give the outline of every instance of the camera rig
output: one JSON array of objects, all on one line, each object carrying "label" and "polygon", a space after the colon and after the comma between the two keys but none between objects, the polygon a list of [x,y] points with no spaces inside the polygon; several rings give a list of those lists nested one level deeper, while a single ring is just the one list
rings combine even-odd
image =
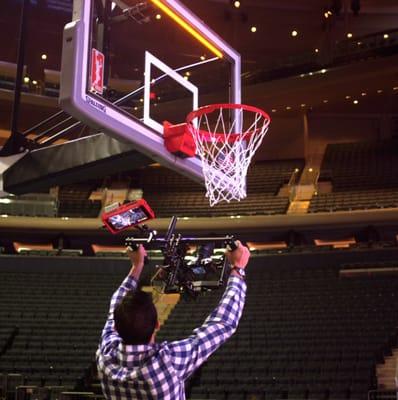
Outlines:
[{"label": "camera rig", "polygon": [[[162,293],[183,293],[194,297],[203,292],[215,289],[223,285],[227,270],[228,262],[225,255],[218,258],[212,257],[214,249],[218,243],[226,247],[227,250],[232,251],[237,248],[233,236],[215,237],[185,237],[175,232],[177,221],[177,217],[173,216],[168,227],[167,234],[163,237],[158,237],[157,232],[150,229],[145,225],[139,225],[135,227],[140,231],[141,237],[126,237],[125,242],[126,246],[134,250],[138,248],[139,244],[147,244],[152,243],[162,251],[163,257],[163,265],[156,265],[156,271],[151,280],[152,285],[159,288]],[[187,261],[186,256],[190,245],[199,245],[198,258],[194,261]]]}]

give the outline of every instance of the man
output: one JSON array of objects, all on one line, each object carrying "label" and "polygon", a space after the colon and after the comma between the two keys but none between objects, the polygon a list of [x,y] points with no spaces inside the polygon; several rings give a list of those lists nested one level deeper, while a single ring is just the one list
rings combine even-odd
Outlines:
[{"label": "man", "polygon": [[194,330],[191,336],[185,339],[173,342],[155,343],[155,335],[159,327],[156,310],[149,294],[136,288],[144,264],[145,250],[141,245],[135,252],[128,252],[132,265],[130,272],[117,291],[112,296],[108,318],[103,331],[100,345],[96,355],[99,375],[104,395],[108,399],[144,399],[181,400],[185,399],[184,383],[201,364],[235,332],[244,307],[246,288],[244,280],[244,271],[250,256],[249,250],[238,241],[236,250],[225,254],[231,265],[231,272],[223,295],[218,305],[208,317],[202,326]]}]

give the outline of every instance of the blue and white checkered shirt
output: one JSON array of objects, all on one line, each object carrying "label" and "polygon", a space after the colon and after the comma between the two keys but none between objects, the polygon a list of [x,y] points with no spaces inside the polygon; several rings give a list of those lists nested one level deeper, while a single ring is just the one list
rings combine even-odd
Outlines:
[{"label": "blue and white checkered shirt", "polygon": [[246,290],[246,283],[238,277],[230,276],[225,291],[218,305],[205,321],[201,327],[194,330],[191,336],[183,340],[142,345],[125,345],[114,327],[113,313],[116,306],[129,291],[136,289],[137,283],[133,278],[127,277],[112,297],[108,318],[103,331],[101,342],[96,354],[98,371],[104,395],[108,400],[135,399],[143,399],[181,400],[185,399],[185,392],[184,381],[216,350],[236,331],[244,306]]}]

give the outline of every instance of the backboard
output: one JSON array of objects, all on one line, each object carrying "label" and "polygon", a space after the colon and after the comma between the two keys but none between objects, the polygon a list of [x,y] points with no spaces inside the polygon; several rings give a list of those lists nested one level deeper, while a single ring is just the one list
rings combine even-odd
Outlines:
[{"label": "backboard", "polygon": [[211,103],[241,103],[241,56],[206,24],[181,2],[177,0],[117,0],[113,2],[106,0],[74,0],[73,22],[66,25],[64,30],[61,81],[60,103],[63,109],[86,124],[103,131],[116,138],[134,143],[137,149],[155,161],[186,175],[197,181],[203,181],[201,161],[196,157],[182,159],[173,155],[165,149],[163,141],[163,120],[175,124],[183,122],[190,111]]}]

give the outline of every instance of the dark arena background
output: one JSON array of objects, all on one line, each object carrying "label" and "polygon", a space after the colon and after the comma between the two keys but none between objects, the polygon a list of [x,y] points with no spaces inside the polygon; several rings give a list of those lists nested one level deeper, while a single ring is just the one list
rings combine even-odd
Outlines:
[{"label": "dark arena background", "polygon": [[[181,0],[182,4],[229,45],[220,57],[183,30],[153,0],[0,0],[0,400],[104,399],[95,365],[95,354],[108,310],[110,297],[130,269],[124,239],[137,231],[133,228],[114,235],[104,229],[101,216],[107,206],[145,198],[157,216],[147,224],[164,236],[172,216],[179,217],[176,231],[185,236],[234,236],[249,246],[252,255],[247,270],[247,301],[237,332],[186,381],[186,399],[249,400],[309,399],[314,400],[397,400],[398,368],[398,3],[394,0]],[[222,202],[210,208],[197,160],[172,155],[163,147],[163,138],[145,115],[146,101],[154,120],[181,123],[192,108],[193,90],[190,83],[199,89],[199,105],[235,100],[265,110],[271,118],[269,130],[251,162],[247,176],[247,197],[240,201]],[[220,289],[202,293],[195,298],[181,294],[161,294],[151,286],[151,278],[163,258],[158,246],[147,245],[149,260],[141,277],[146,291],[152,291],[161,324],[157,342],[186,338],[212,310],[224,290]],[[82,66],[77,60],[90,58],[93,50],[100,50],[102,81],[94,83],[95,62]],[[145,81],[147,49],[170,68],[155,60],[151,77],[164,73],[168,77]],[[75,100],[82,80],[84,105]],[[90,23],[78,25],[85,12],[90,12]],[[194,260],[199,247],[192,244],[189,255]],[[79,40],[84,28],[90,41]]]}]

